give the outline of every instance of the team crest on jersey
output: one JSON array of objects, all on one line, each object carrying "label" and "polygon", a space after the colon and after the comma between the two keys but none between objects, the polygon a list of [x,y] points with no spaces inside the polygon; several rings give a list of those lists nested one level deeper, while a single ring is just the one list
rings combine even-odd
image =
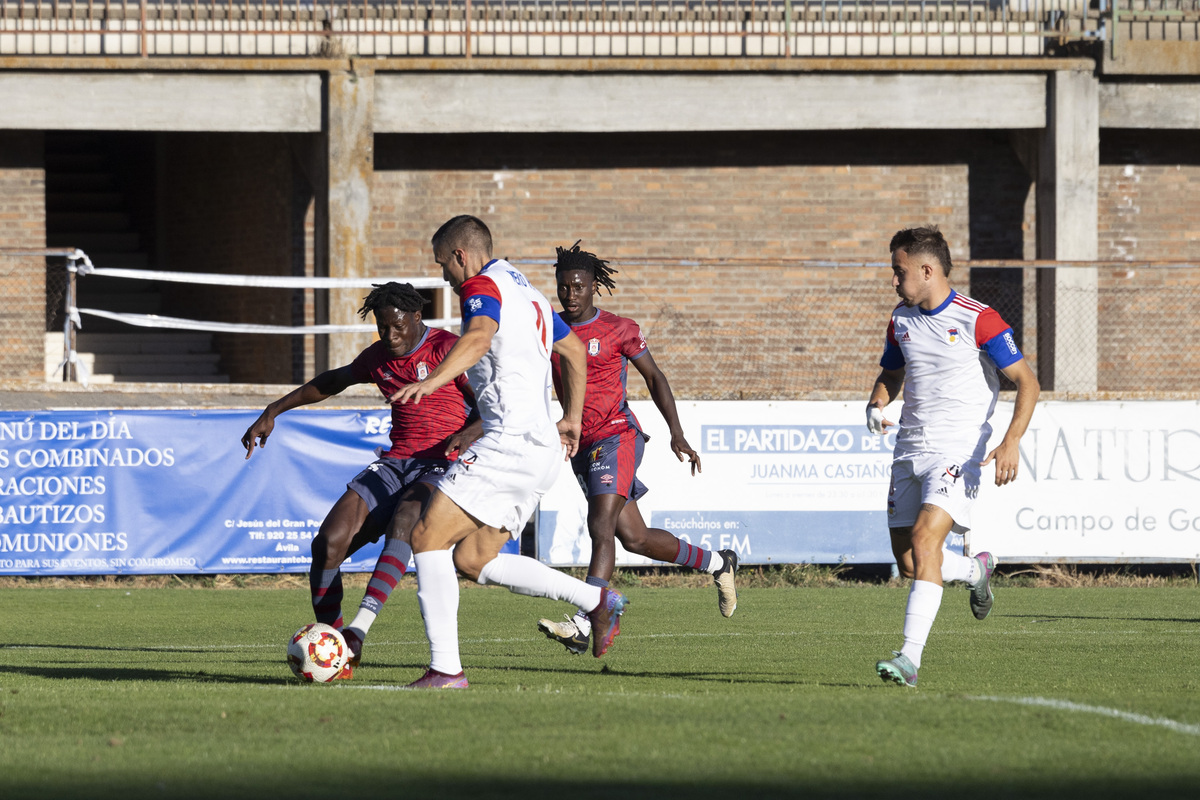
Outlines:
[{"label": "team crest on jersey", "polygon": [[597,338],[591,338],[588,342],[587,351],[589,355],[594,356],[598,354],[600,349],[600,340]]},{"label": "team crest on jersey", "polygon": [[482,306],[482,301],[477,297],[472,297],[468,300],[467,305],[468,309],[473,312],[476,312],[480,310]]},{"label": "team crest on jersey", "polygon": [[419,380],[425,380],[429,374],[429,370],[426,363],[422,361],[417,364],[416,373]]},{"label": "team crest on jersey", "polygon": [[959,335],[959,330],[956,328],[949,328],[947,331],[948,340],[950,344],[954,344],[957,340]]},{"label": "team crest on jersey", "polygon": [[903,334],[899,341],[904,342],[908,342],[911,338],[909,333],[906,329]]}]

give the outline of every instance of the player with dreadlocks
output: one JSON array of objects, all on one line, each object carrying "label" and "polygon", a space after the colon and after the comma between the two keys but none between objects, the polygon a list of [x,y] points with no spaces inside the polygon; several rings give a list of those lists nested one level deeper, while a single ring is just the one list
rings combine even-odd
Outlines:
[{"label": "player with dreadlocks", "polygon": [[[415,404],[391,404],[391,449],[347,483],[347,490],[328,513],[312,543],[311,598],[316,620],[343,629],[341,564],[349,556],[386,533],[386,540],[356,618],[343,631],[353,655],[340,678],[350,678],[360,659],[363,641],[374,619],[406,570],[411,556],[410,532],[445,470],[470,440],[462,431],[476,402],[464,375]],[[409,284],[390,282],[374,287],[357,313],[364,319],[373,313],[379,338],[347,365],[325,372],[266,407],[241,438],[249,459],[256,443],[264,449],[277,415],[295,407],[321,402],[355,384],[374,383],[386,399],[403,385],[424,379],[441,361],[459,337],[447,331],[429,328],[422,322],[423,297]]]},{"label": "player with dreadlocks", "polygon": [[[645,381],[652,399],[670,428],[671,448],[681,462],[687,457],[693,476],[701,469],[700,457],[685,439],[670,386],[652,357],[637,322],[594,307],[594,299],[602,287],[612,293],[616,270],[593,254],[580,249],[578,240],[571,248],[556,247],[557,294],[563,308],[560,315],[587,348],[587,376],[580,446],[571,466],[588,500],[587,525],[593,548],[586,583],[606,588],[614,570],[616,538],[631,553],[712,573],[718,591],[719,611],[727,618],[735,611],[737,556],[732,550],[713,551],[686,543],[665,530],[647,527],[636,502],[648,490],[635,476],[648,437],[642,431],[626,400],[627,366],[631,361]],[[582,611],[563,622],[541,619],[537,627],[548,637],[563,644],[570,653],[582,653],[588,646],[590,631],[588,616]],[[553,376],[557,387],[560,376],[555,356]]]}]

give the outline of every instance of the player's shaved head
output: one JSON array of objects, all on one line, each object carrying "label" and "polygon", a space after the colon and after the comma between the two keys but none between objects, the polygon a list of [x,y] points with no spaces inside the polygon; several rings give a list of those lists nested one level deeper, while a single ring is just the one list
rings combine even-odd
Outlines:
[{"label": "player's shaved head", "polygon": [[492,237],[489,229],[480,219],[469,215],[459,215],[447,221],[434,233],[431,242],[435,252],[461,249],[465,251],[484,254],[490,259],[492,255]]},{"label": "player's shaved head", "polygon": [[935,225],[925,227],[899,230],[892,238],[888,250],[893,253],[898,250],[902,250],[911,258],[930,258],[937,261],[942,268],[944,275],[948,277],[952,268],[952,262],[948,245],[944,237]]}]

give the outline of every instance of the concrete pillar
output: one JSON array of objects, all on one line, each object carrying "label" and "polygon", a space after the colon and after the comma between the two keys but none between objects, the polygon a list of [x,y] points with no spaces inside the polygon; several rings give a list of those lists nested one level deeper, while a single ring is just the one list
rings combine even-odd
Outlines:
[{"label": "concrete pillar", "polygon": [[[1088,71],[1058,71],[1049,76],[1048,88],[1047,127],[1042,135],[1037,160],[1037,255],[1040,260],[1095,261],[1098,254],[1099,103],[1099,80]],[[1098,336],[1097,316],[1098,300],[1096,268],[1068,268],[1039,270],[1039,333],[1038,337],[1039,377],[1045,388],[1060,391],[1093,392],[1097,390]]]},{"label": "concrete pillar", "polygon": [[[316,275],[334,277],[368,277],[371,273],[371,230],[374,123],[374,73],[371,67],[352,62],[351,70],[330,72],[324,81],[323,162],[317,172],[315,209],[314,268]],[[337,289],[317,293],[316,314],[318,323],[352,324],[360,321],[356,314],[366,289]],[[315,358],[317,371],[347,364],[373,339],[370,335],[335,334],[318,338]]]}]

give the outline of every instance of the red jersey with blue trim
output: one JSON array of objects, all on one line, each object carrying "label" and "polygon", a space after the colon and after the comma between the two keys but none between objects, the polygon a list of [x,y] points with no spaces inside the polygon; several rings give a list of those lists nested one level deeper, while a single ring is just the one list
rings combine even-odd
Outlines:
[{"label": "red jersey with blue trim", "polygon": [[[634,321],[597,308],[595,315],[590,320],[568,325],[584,344],[587,355],[587,379],[582,422],[581,448],[631,429],[640,431],[640,427],[626,400],[627,374],[628,361],[648,353],[647,344],[638,324]],[[556,391],[562,392],[559,356],[552,355],[553,377]]]},{"label": "red jersey with blue trim", "polygon": [[[395,458],[419,458],[446,459],[443,441],[463,427],[469,412],[469,390],[465,374],[422,399],[420,403],[392,404],[390,438],[393,445],[386,455]],[[392,358],[383,342],[377,341],[360,353],[351,364],[352,378],[359,383],[374,383],[386,399],[405,385],[422,380],[439,364],[459,337],[442,329],[428,328],[421,340],[410,352],[398,358]]]},{"label": "red jersey with blue trim", "polygon": [[894,454],[898,458],[923,453],[981,457],[992,430],[988,422],[995,408],[999,386],[997,368],[1004,369],[1023,358],[1013,338],[1013,331],[994,309],[952,290],[947,299],[933,311],[900,305],[893,310],[887,331],[885,351],[879,365],[885,369],[905,369],[902,411]]}]

